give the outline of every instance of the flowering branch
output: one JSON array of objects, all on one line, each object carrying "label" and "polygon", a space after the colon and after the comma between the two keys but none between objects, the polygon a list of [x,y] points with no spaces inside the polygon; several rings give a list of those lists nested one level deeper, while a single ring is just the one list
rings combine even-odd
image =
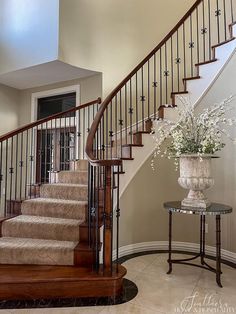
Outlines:
[{"label": "flowering branch", "polygon": [[[161,154],[161,157],[167,156],[169,158],[173,157],[177,158],[184,154],[197,154],[200,156],[204,154],[214,154],[222,149],[226,145],[223,141],[224,136],[236,143],[236,141],[223,126],[232,126],[236,124],[236,119],[226,118],[226,114],[234,108],[230,105],[235,97],[231,96],[220,103],[214,105],[210,108],[204,109],[202,113],[196,115],[194,111],[194,107],[187,98],[181,96],[180,98],[182,105],[180,110],[177,108],[179,119],[176,123],[166,120],[156,120],[152,133],[155,144],[153,157],[151,165],[154,170],[154,158]],[[162,153],[161,148],[161,143],[167,139],[171,140],[170,145]]]}]

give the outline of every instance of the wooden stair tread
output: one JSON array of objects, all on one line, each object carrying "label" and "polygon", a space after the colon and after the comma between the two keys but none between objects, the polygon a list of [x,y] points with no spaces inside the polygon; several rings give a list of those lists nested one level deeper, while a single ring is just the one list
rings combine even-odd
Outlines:
[{"label": "wooden stair tread", "polygon": [[219,60],[215,58],[204,62],[202,62],[195,64],[195,66],[199,66],[211,63],[218,61]]},{"label": "wooden stair tread", "polygon": [[234,22],[229,24],[229,27],[234,27],[232,26],[236,25],[236,21]]},{"label": "wooden stair tread", "polygon": [[193,76],[195,77],[191,77],[183,78],[183,81],[192,80],[199,79],[202,77],[198,76]]},{"label": "wooden stair tread", "polygon": [[122,157],[121,160],[134,160],[134,158],[124,157]]},{"label": "wooden stair tread", "polygon": [[168,104],[166,105],[161,105],[158,110],[162,109],[163,108],[174,108],[177,106],[172,104]]},{"label": "wooden stair tread", "polygon": [[233,37],[229,39],[225,41],[224,41],[212,46],[212,49],[214,49],[228,43],[236,39],[234,38],[236,37]]},{"label": "wooden stair tread", "polygon": [[148,131],[137,131],[133,133],[133,135],[140,134],[150,134],[150,132]]},{"label": "wooden stair tread", "polygon": [[126,144],[122,145],[122,147],[142,147],[145,145],[141,144]]},{"label": "wooden stair tread", "polygon": [[178,92],[172,92],[171,95],[172,96],[180,94],[188,94],[188,91],[180,91]]}]

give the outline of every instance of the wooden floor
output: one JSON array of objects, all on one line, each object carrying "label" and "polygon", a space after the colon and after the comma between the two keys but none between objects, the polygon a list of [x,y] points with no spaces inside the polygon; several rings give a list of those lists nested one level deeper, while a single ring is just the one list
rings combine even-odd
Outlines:
[{"label": "wooden floor", "polygon": [[112,275],[104,274],[101,270],[97,273],[85,268],[79,268],[71,266],[49,266],[5,265],[0,265],[0,300],[7,300],[49,298],[85,297],[117,296],[121,293],[123,277],[126,275],[126,269],[119,264],[118,269],[115,267]]}]

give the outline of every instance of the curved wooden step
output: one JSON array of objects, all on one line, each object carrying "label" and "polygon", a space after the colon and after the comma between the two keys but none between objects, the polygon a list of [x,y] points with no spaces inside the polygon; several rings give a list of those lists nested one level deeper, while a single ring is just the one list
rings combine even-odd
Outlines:
[{"label": "curved wooden step", "polygon": [[122,290],[123,277],[126,275],[126,269],[122,266],[118,264],[118,268],[114,267],[112,274],[109,272],[105,272],[101,269],[97,272],[89,269],[67,266],[54,266],[6,265],[0,265],[0,300],[18,300],[22,299],[26,300],[37,299],[64,298],[91,297],[103,297],[108,296],[115,297],[120,295]]}]

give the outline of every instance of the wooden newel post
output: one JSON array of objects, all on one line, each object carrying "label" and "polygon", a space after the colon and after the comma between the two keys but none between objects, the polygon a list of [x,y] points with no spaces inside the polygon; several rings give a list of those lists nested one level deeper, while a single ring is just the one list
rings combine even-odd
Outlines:
[{"label": "wooden newel post", "polygon": [[104,219],[104,253],[103,251],[104,257],[104,270],[108,271],[112,269],[112,244],[113,222],[113,218],[112,197],[112,193],[111,170],[111,166],[105,166],[105,198]]}]

